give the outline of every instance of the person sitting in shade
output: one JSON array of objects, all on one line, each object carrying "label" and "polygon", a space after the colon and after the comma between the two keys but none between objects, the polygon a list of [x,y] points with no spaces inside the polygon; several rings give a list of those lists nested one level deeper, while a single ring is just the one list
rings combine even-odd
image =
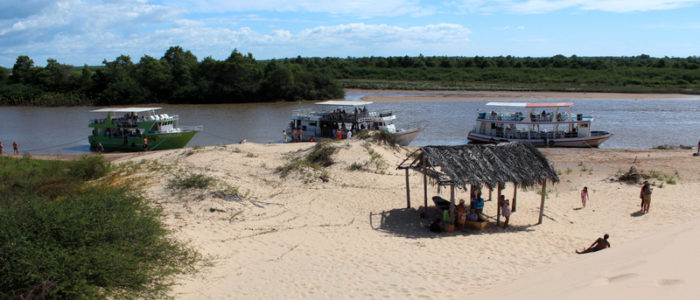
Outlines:
[{"label": "person sitting in shade", "polygon": [[507,228],[509,222],[509,218],[511,214],[511,210],[509,204],[509,200],[504,198],[506,197],[502,195],[501,196],[500,202],[501,208],[501,213],[504,217],[505,218],[503,226],[504,229]]},{"label": "person sitting in shade", "polygon": [[607,233],[602,237],[604,238],[599,238],[595,241],[594,241],[592,245],[586,249],[580,252],[577,249],[576,252],[577,254],[581,254],[599,251],[600,250],[611,247],[610,243],[608,241],[609,236]]},{"label": "person sitting in shade", "polygon": [[468,214],[467,215],[467,220],[470,221],[475,222],[479,221],[479,216],[477,212],[476,213],[476,209],[472,208]]},{"label": "person sitting in shade", "polygon": [[464,226],[466,222],[467,216],[467,212],[465,204],[465,200],[461,199],[459,203],[456,207],[455,209],[456,217],[456,222],[459,227],[464,230]]},{"label": "person sitting in shade", "polygon": [[484,204],[485,201],[481,196],[480,192],[478,192],[476,198],[474,202],[474,207],[477,213],[480,214],[483,212]]},{"label": "person sitting in shade", "polygon": [[442,231],[442,222],[440,218],[437,218],[436,220],[432,222],[429,226],[429,230],[432,232],[439,233]]}]

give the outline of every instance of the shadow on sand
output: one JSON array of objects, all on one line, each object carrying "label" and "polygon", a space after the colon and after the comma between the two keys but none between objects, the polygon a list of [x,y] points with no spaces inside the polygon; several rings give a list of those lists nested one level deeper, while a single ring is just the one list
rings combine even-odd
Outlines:
[{"label": "shadow on sand", "polygon": [[506,229],[496,226],[495,219],[490,221],[488,225],[482,230],[467,228],[463,230],[457,229],[453,232],[434,233],[429,231],[428,227],[430,223],[440,216],[440,211],[436,208],[430,206],[428,210],[425,214],[425,218],[420,218],[421,211],[415,209],[399,208],[379,213],[370,213],[369,217],[370,224],[374,230],[383,231],[390,234],[410,238],[437,238],[449,236],[480,234],[493,234],[510,232],[529,231],[533,231],[532,225],[511,225]]},{"label": "shadow on sand", "polygon": [[644,215],[645,214],[641,211],[638,211],[631,213],[630,216],[635,217],[639,217]]}]

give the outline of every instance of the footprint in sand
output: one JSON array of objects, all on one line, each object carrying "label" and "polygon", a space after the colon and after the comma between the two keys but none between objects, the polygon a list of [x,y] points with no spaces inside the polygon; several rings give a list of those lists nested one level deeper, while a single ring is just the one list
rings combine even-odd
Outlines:
[{"label": "footprint in sand", "polygon": [[656,285],[659,286],[666,286],[679,285],[684,284],[684,280],[678,279],[659,279],[661,280],[657,280]]},{"label": "footprint in sand", "polygon": [[639,275],[635,273],[624,273],[626,274],[615,275],[617,276],[599,278],[593,282],[593,285],[597,286],[606,285],[623,281],[633,278],[638,277]]}]

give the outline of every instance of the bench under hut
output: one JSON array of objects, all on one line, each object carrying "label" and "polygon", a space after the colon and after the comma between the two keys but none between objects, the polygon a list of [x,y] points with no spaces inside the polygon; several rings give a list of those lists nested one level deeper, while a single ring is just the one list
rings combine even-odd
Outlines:
[{"label": "bench under hut", "polygon": [[[428,205],[427,187],[428,179],[439,187],[444,186],[451,186],[451,214],[454,215],[455,200],[454,193],[455,187],[467,191],[468,186],[480,188],[485,185],[491,191],[497,189],[498,200],[506,183],[514,183],[513,211],[516,211],[516,199],[517,187],[530,187],[538,184],[542,186],[540,209],[538,224],[541,224],[546,194],[546,184],[548,180],[554,183],[559,181],[558,175],[544,155],[530,143],[504,143],[495,145],[479,145],[471,144],[455,146],[424,146],[410,154],[397,168],[406,170],[407,205],[410,209],[409,169],[423,174],[425,205],[426,209]],[[500,223],[500,206],[498,204],[497,223]]]}]

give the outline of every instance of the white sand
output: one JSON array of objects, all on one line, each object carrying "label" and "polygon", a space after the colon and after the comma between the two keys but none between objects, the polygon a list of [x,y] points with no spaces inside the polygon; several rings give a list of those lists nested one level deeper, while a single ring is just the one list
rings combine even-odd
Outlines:
[{"label": "white sand", "polygon": [[[617,286],[635,287],[671,296],[697,291],[698,274],[690,269],[673,272],[676,268],[665,269],[664,251],[674,251],[672,264],[690,260],[698,261],[686,244],[673,242],[674,236],[683,237],[697,232],[699,223],[686,223],[697,218],[700,207],[700,158],[691,156],[691,150],[548,149],[541,150],[561,173],[561,183],[549,185],[543,225],[536,225],[540,198],[535,191],[518,190],[517,211],[511,216],[511,227],[505,230],[492,226],[480,231],[433,234],[424,227],[431,219],[420,219],[417,210],[423,203],[422,175],[410,172],[412,209],[407,209],[404,172],[395,168],[413,148],[398,150],[376,145],[370,147],[383,161],[379,169],[373,164],[365,171],[348,171],[350,164],[369,162],[371,157],[361,140],[338,142],[341,149],[335,156],[337,163],[327,168],[330,182],[322,182],[317,175],[292,174],[283,180],[274,170],[288,162],[288,157],[310,148],[312,144],[245,144],[165,151],[138,155],[129,159],[143,165],[142,159],[157,161],[158,165],[131,176],[147,178],[146,196],[163,209],[164,220],[174,231],[175,237],[186,242],[205,256],[209,263],[196,274],[179,277],[171,295],[179,299],[288,298],[460,298],[480,292],[490,296],[482,299],[520,296],[517,290],[528,291],[533,298],[538,290],[553,289],[544,299],[588,297],[584,292],[610,299],[628,298],[624,288],[617,294],[608,291]],[[633,165],[646,171],[653,170],[674,177],[677,183],[654,188],[649,215],[638,215],[640,186],[608,181],[619,170],[626,170]],[[218,186],[207,190],[177,194],[164,187],[173,176],[186,173],[203,173],[218,179]],[[585,247],[607,231],[613,248],[593,254],[578,256],[573,251]],[[224,190],[223,183],[237,187],[244,199],[222,199],[216,192]],[[591,199],[586,208],[580,209],[579,190],[588,185]],[[485,214],[495,216],[496,204],[486,201]],[[687,224],[688,232],[664,228],[671,224]],[[644,248],[660,241],[669,249]],[[507,198],[512,198],[513,190],[509,184],[504,192]],[[436,187],[429,186],[428,197],[437,195]],[[440,195],[449,199],[449,189],[442,189]],[[468,194],[459,190],[456,198],[468,198]],[[698,246],[696,234],[687,243]],[[639,292],[652,298],[658,294]]]}]

